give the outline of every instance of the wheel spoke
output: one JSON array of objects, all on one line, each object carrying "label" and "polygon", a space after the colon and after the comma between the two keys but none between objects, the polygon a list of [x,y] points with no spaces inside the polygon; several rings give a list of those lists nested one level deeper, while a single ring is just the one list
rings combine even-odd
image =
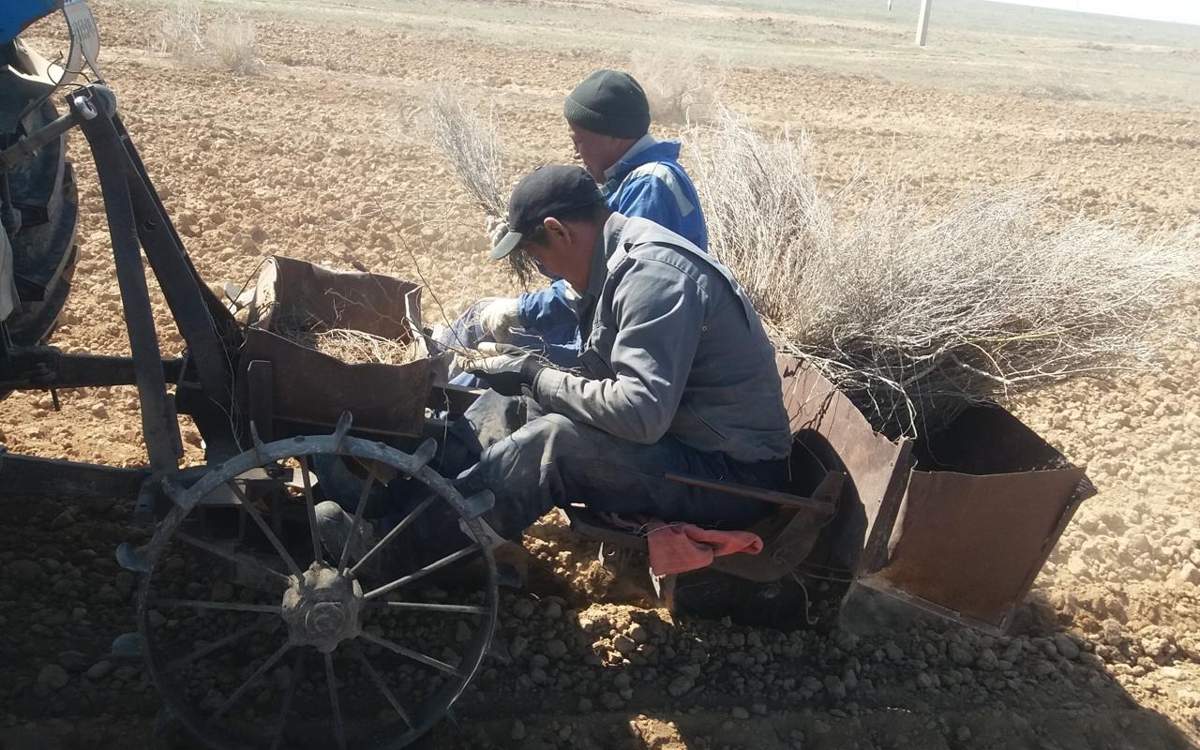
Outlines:
[{"label": "wheel spoke", "polygon": [[436,495],[425,499],[394,527],[357,562],[350,571],[350,575],[355,575],[360,568],[379,551],[393,540],[401,533],[437,499]]},{"label": "wheel spoke", "polygon": [[247,680],[232,693],[213,715],[212,720],[218,719],[268,670],[291,648],[291,644],[286,642],[255,670]]},{"label": "wheel spoke", "polygon": [[481,549],[478,545],[471,545],[438,560],[410,574],[382,586],[366,594],[364,598],[369,600],[382,595],[420,579],[469,555]]},{"label": "wheel spoke", "polygon": [[247,497],[234,481],[226,482],[238,499],[241,506],[251,517],[294,575],[300,577],[302,573],[294,560],[281,541]]},{"label": "wheel spoke", "polygon": [[225,602],[198,600],[174,599],[158,599],[153,602],[155,607],[187,607],[199,609],[277,614],[282,614],[282,608],[278,605],[253,604],[240,602]]},{"label": "wheel spoke", "polygon": [[324,658],[326,675],[329,691],[330,700],[334,721],[334,726],[339,750],[346,750],[346,739],[342,715],[339,703],[334,668],[332,658],[332,653],[325,653]]},{"label": "wheel spoke", "polygon": [[[206,656],[262,628],[262,622],[254,622],[214,642],[200,648],[185,656],[174,659],[166,665],[164,671],[169,672],[177,669]],[[282,620],[271,620],[269,629],[273,630]]]},{"label": "wheel spoke", "polygon": [[307,458],[298,458],[302,478],[302,482],[314,556],[314,561],[323,562],[321,547],[317,525],[315,509],[315,501],[310,480]]},{"label": "wheel spoke", "polygon": [[375,472],[368,466],[368,476],[361,491],[348,537],[343,547],[337,566],[342,575],[346,575],[348,558],[350,548],[355,540],[361,526],[362,520],[369,497],[375,481]]},{"label": "wheel spoke", "polygon": [[352,650],[354,654],[362,664],[365,670],[388,702],[410,729],[415,727],[409,716],[398,700],[368,659],[361,649],[353,646]]},{"label": "wheel spoke", "polygon": [[455,667],[428,655],[407,648],[385,638],[363,631],[359,636],[369,642],[426,665],[460,678],[465,677]]},{"label": "wheel spoke", "polygon": [[287,585],[291,585],[291,579],[286,575],[266,565],[253,557],[226,550],[217,545],[182,532],[176,532],[175,537],[189,545],[208,552],[238,565],[248,566],[265,574],[269,577],[279,579]]},{"label": "wheel spoke", "polygon": [[305,650],[299,650],[296,654],[292,670],[292,679],[284,698],[274,738],[271,745],[271,750],[278,750],[287,724],[287,720],[298,685],[303,679],[305,659]]},{"label": "wheel spoke", "polygon": [[446,613],[483,615],[489,611],[486,607],[475,605],[446,604],[402,601],[371,601],[370,605],[406,610],[415,610],[441,612]]}]

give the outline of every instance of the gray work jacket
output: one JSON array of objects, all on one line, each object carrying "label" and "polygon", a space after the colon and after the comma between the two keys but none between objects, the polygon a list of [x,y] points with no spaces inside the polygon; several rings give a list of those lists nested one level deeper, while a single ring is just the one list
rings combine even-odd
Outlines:
[{"label": "gray work jacket", "polygon": [[649,444],[669,435],[698,450],[723,453],[737,462],[754,462],[787,457],[792,441],[772,346],[751,303],[728,270],[680,236],[648,220],[614,214],[606,221],[580,308],[584,344],[580,359],[584,375],[549,369],[540,372],[532,393],[544,408],[634,442]]}]

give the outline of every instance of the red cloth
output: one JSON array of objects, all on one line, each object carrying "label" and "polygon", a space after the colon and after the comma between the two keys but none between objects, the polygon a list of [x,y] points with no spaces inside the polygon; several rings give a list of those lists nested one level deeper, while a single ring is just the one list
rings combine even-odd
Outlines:
[{"label": "red cloth", "polygon": [[650,525],[647,537],[651,574],[657,576],[675,575],[706,567],[712,563],[715,557],[740,553],[755,555],[763,550],[763,540],[753,532],[704,529],[693,524],[665,524],[658,522]]}]

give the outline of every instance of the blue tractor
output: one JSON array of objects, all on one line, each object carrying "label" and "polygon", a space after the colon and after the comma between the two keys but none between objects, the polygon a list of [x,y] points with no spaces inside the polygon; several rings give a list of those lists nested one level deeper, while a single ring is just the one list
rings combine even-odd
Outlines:
[{"label": "blue tractor", "polygon": [[[65,132],[50,139],[20,163],[0,168],[0,221],[4,230],[0,235],[0,323],[3,327],[1,346],[29,346],[46,341],[65,303],[78,255],[75,234],[78,211],[76,186],[67,153]],[[64,0],[18,0],[0,5],[0,150],[8,147],[55,121],[60,116],[52,99],[53,92],[71,76],[62,65],[52,63],[22,43],[19,34],[42,17],[63,9]]]}]

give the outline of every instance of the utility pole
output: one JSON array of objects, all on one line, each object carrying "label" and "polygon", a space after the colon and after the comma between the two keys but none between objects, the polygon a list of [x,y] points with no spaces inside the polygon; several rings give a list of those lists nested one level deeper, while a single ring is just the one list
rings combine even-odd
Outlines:
[{"label": "utility pole", "polygon": [[920,46],[924,47],[926,43],[928,24],[931,8],[932,0],[921,0],[920,14],[916,38],[916,43]]}]

